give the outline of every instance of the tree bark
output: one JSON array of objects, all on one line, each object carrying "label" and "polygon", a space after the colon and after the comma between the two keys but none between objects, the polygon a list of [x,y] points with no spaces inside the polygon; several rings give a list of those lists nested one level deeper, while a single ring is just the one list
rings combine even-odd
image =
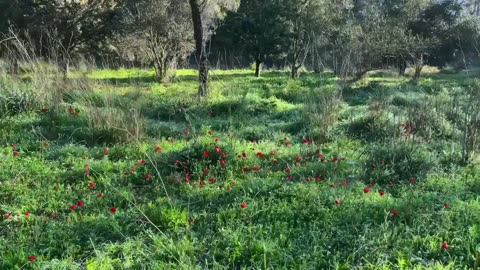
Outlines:
[{"label": "tree bark", "polygon": [[294,79],[298,78],[299,76],[298,71],[299,67],[295,65],[292,65],[291,68],[291,78]]},{"label": "tree bark", "polygon": [[406,72],[407,64],[405,61],[401,60],[400,59],[399,70],[399,74],[400,76],[404,76]]},{"label": "tree bark", "polygon": [[415,72],[413,77],[413,81],[416,85],[418,83],[421,76],[421,72],[423,68],[423,65],[419,65],[415,67]]},{"label": "tree bark", "polygon": [[257,59],[255,63],[256,64],[255,73],[255,77],[258,77],[256,78],[260,77],[261,68],[262,62],[261,60]]},{"label": "tree bark", "polygon": [[208,93],[208,62],[205,49],[203,29],[201,9],[200,4],[195,0],[188,0],[191,8],[195,43],[199,74],[199,83],[198,96],[206,96]]}]

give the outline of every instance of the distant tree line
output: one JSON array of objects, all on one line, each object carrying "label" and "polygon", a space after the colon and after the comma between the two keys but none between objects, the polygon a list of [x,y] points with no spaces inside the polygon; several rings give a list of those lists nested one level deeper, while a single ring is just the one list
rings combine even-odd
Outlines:
[{"label": "distant tree line", "polygon": [[[315,72],[321,72],[327,68],[333,70],[336,75],[346,80],[355,80],[362,77],[367,71],[383,68],[395,68],[404,76],[407,67],[414,68],[413,81],[418,80],[425,65],[461,70],[479,62],[480,18],[480,0],[235,0],[0,0],[0,52],[10,65],[10,72],[17,73],[20,57],[24,53],[55,63],[61,71],[67,74],[70,65],[75,63],[78,58],[94,59],[97,63],[113,65],[118,64],[140,65],[154,67],[157,80],[165,80],[172,76],[174,69],[180,66],[194,65],[199,71],[199,96],[205,96],[208,92],[208,70],[210,65],[226,68],[235,68],[253,65],[255,76],[261,76],[262,66],[289,69],[292,78],[298,77],[302,68]],[[12,46],[12,41],[22,41],[25,47]]]}]

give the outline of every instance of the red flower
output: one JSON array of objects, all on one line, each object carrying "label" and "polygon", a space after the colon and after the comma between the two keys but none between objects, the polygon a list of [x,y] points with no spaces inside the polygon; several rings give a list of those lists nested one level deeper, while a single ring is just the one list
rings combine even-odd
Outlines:
[{"label": "red flower", "polygon": [[13,150],[13,154],[14,156],[18,156],[19,154],[20,153],[16,150]]},{"label": "red flower", "polygon": [[367,186],[370,187],[374,187],[376,185],[372,183],[371,183]]},{"label": "red flower", "polygon": [[204,169],[203,172],[204,175],[206,175],[210,172],[209,171],[208,169]]},{"label": "red flower", "polygon": [[227,153],[223,152],[222,152],[221,156],[222,158],[226,158],[227,157]]},{"label": "red flower", "polygon": [[291,142],[290,141],[286,141],[285,144],[285,146],[290,146],[291,144]]},{"label": "red flower", "polygon": [[139,162],[143,165],[147,164],[146,163],[146,160],[143,159]]},{"label": "red flower", "polygon": [[320,153],[318,153],[317,156],[319,158],[324,158],[324,155]]},{"label": "red flower", "polygon": [[213,135],[214,131],[213,133],[213,130],[211,130],[207,133],[210,135]]},{"label": "red flower", "polygon": [[345,180],[344,180],[340,183],[344,186],[347,186],[348,184],[349,183]]},{"label": "red flower", "polygon": [[208,151],[204,151],[203,156],[205,157],[209,157],[209,152]]},{"label": "red flower", "polygon": [[26,213],[25,211],[25,216],[27,216],[27,217],[31,215],[31,214],[28,210]]},{"label": "red flower", "polygon": [[117,210],[117,208],[113,207],[111,208],[110,209],[110,213],[112,214],[116,214]]},{"label": "red flower", "polygon": [[246,166],[248,167],[244,167],[241,169],[245,172],[246,172],[250,171],[250,167]]},{"label": "red flower", "polygon": [[220,163],[222,166],[226,166],[227,162],[225,160],[221,160]]},{"label": "red flower", "polygon": [[288,178],[290,181],[294,179],[294,176],[293,175],[289,175]]},{"label": "red flower", "polygon": [[102,193],[100,193],[96,196],[99,198],[103,198],[104,196],[104,194]]},{"label": "red flower", "polygon": [[43,146],[48,148],[50,146],[48,142],[46,142],[43,144],[45,145]]},{"label": "red flower", "polygon": [[137,171],[135,167],[133,167],[132,166],[131,171],[135,173]]},{"label": "red flower", "polygon": [[262,158],[264,154],[262,152],[258,152],[257,155],[257,156],[261,158],[261,156]]},{"label": "red flower", "polygon": [[184,130],[184,133],[183,131],[184,135],[189,135],[189,130],[187,129],[188,130]]},{"label": "red flower", "polygon": [[447,249],[449,246],[447,242],[443,242],[441,248],[443,250]]},{"label": "red flower", "polygon": [[232,188],[229,186],[227,186],[226,189],[228,191],[230,191]]},{"label": "red flower", "polygon": [[9,219],[13,216],[9,213],[7,213],[3,216],[5,216],[5,219]]},{"label": "red flower", "polygon": [[85,168],[84,170],[84,174],[89,175],[90,171],[90,169],[89,168]]},{"label": "red flower", "polygon": [[384,196],[385,194],[385,192],[384,191],[380,191],[379,194],[380,196]]},{"label": "red flower", "polygon": [[450,207],[448,202],[445,202],[444,205],[445,208],[449,208]]},{"label": "red flower", "polygon": [[274,156],[278,153],[274,150],[272,150],[271,152],[270,150],[270,155],[273,156]]},{"label": "red flower", "polygon": [[342,201],[338,199],[336,199],[335,202],[336,205],[338,205],[342,204]]},{"label": "red flower", "polygon": [[292,171],[288,168],[287,168],[283,171],[288,174],[289,173]]},{"label": "red flower", "polygon": [[153,177],[151,175],[147,173],[145,176],[146,181],[147,180],[149,180]]},{"label": "red flower", "polygon": [[83,207],[85,203],[83,202],[85,201],[80,200],[77,202],[77,206],[79,207]]},{"label": "red flower", "polygon": [[96,183],[94,182],[89,182],[89,187],[91,188],[95,188],[96,187]]},{"label": "red flower", "polygon": [[258,166],[254,166],[253,169],[255,171],[259,171],[260,169],[261,168],[257,165]]},{"label": "red flower", "polygon": [[162,151],[162,147],[158,145],[156,147],[156,152],[161,152]]},{"label": "red flower", "polygon": [[104,154],[108,154],[109,152],[109,148],[105,147],[103,150]]},{"label": "red flower", "polygon": [[76,210],[77,206],[75,205],[71,205],[70,208],[72,211]]},{"label": "red flower", "polygon": [[202,186],[206,184],[207,183],[203,180],[201,180],[200,182],[200,186],[201,184]]},{"label": "red flower", "polygon": [[299,156],[297,156],[296,158],[295,156],[295,161],[298,162],[299,162],[303,159]]},{"label": "red flower", "polygon": [[369,193],[370,191],[370,189],[368,188],[364,188],[363,192],[364,190],[364,193]]},{"label": "red flower", "polygon": [[248,157],[247,156],[246,152],[242,152],[241,156],[244,158]]},{"label": "red flower", "polygon": [[318,181],[322,181],[321,177],[319,176],[315,178],[317,182]]},{"label": "red flower", "polygon": [[17,145],[14,143],[12,143],[11,146],[12,148],[16,148]]},{"label": "red flower", "polygon": [[209,180],[210,183],[214,183],[215,181],[214,177],[210,177]]},{"label": "red flower", "polygon": [[311,143],[310,142],[308,139],[304,139],[303,142],[306,146],[307,145]]},{"label": "red flower", "polygon": [[30,256],[29,255],[28,260],[32,262],[36,261],[37,257],[36,259],[36,256],[32,256],[34,255]]},{"label": "red flower", "polygon": [[412,177],[411,179],[410,177],[410,183],[413,184],[415,183],[416,179]]},{"label": "red flower", "polygon": [[194,221],[195,220],[191,219],[188,221],[189,225],[193,225],[194,223]]},{"label": "red flower", "polygon": [[392,209],[391,211],[390,209],[390,214],[394,217],[398,217],[398,211]]},{"label": "red flower", "polygon": [[222,152],[221,151],[221,148],[218,146],[215,147],[215,152],[218,153]]},{"label": "red flower", "polygon": [[242,210],[243,209],[247,208],[247,203],[243,202],[241,205]]}]

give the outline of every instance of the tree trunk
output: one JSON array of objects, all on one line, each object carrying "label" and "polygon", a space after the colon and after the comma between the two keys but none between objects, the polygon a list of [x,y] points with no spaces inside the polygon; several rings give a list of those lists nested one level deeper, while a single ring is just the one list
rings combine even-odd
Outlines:
[{"label": "tree trunk", "polygon": [[255,63],[256,64],[255,73],[255,77],[258,77],[256,78],[260,77],[261,67],[262,61],[258,59],[257,59]]},{"label": "tree trunk", "polygon": [[404,76],[406,72],[407,64],[405,61],[401,60],[399,66],[399,76]]},{"label": "tree trunk", "polygon": [[208,93],[208,59],[207,61],[205,46],[203,38],[203,29],[201,9],[200,5],[197,0],[188,0],[191,8],[195,43],[199,74],[199,85],[198,96],[206,96]]},{"label": "tree trunk", "polygon": [[68,78],[69,68],[69,60],[67,59],[65,59],[61,61],[60,66],[60,71],[63,75],[63,79],[66,80]]},{"label": "tree trunk", "polygon": [[291,78],[294,79],[298,78],[299,76],[298,71],[299,67],[295,65],[292,65],[291,68]]},{"label": "tree trunk", "polygon": [[14,57],[13,56],[10,60],[10,65],[9,70],[10,68],[10,73],[13,75],[18,75],[18,71],[19,67],[18,60]]},{"label": "tree trunk", "polygon": [[423,65],[419,65],[415,67],[415,72],[413,77],[413,81],[416,85],[418,83],[421,76],[421,72],[423,68]]}]

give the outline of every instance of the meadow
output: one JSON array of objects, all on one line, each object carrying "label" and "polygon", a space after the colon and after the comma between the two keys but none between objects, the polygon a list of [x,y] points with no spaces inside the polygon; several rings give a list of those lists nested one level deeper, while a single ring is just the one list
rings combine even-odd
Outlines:
[{"label": "meadow", "polygon": [[211,75],[211,95],[206,99],[198,100],[196,71],[179,69],[175,78],[168,83],[155,82],[153,71],[135,69],[74,71],[67,81],[43,74],[19,77],[1,76],[0,84],[0,269],[471,269],[480,270],[480,166],[477,154],[480,123],[480,70],[470,70],[457,73],[427,72],[417,85],[389,70],[373,72],[354,84],[339,87],[338,79],[331,73],[303,73],[298,80],[289,79],[288,71],[267,71],[257,79],[251,70],[212,70]]}]

